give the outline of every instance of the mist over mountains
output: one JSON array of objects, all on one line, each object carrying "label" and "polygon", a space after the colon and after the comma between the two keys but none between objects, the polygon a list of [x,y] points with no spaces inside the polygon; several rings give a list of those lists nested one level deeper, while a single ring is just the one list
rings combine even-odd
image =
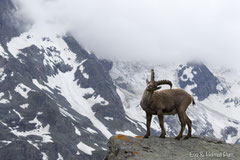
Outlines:
[{"label": "mist over mountains", "polygon": [[157,64],[161,63],[178,62],[193,60],[202,61],[209,64],[239,67],[238,56],[240,51],[239,44],[239,31],[240,25],[239,12],[240,2],[236,0],[231,1],[223,0],[214,0],[210,2],[206,0],[198,1],[185,0],[181,1],[174,0],[170,1],[154,0],[150,2],[146,0],[118,0],[114,1],[104,0],[100,1],[96,0],[80,0],[82,1],[72,0],[68,1],[64,0],[56,0],[52,1],[46,0],[38,0],[34,1],[28,0],[16,1],[19,9],[16,15],[21,19],[25,19],[26,22],[37,23],[42,26],[40,30],[49,30],[70,31],[77,40],[84,46],[95,52],[98,57],[119,60],[130,61],[143,61]]}]

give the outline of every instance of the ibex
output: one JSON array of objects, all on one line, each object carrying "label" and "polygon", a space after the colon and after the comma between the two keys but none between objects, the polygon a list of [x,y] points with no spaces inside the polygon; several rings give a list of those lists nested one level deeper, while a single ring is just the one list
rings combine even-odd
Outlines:
[{"label": "ibex", "polygon": [[[146,113],[146,123],[147,131],[144,137],[144,138],[148,138],[149,135],[150,137],[150,127],[152,116],[153,115],[157,115],[159,120],[160,127],[162,132],[161,133],[160,138],[165,138],[166,133],[164,127],[163,115],[175,115],[177,112],[181,125],[181,129],[179,135],[174,139],[180,140],[182,137],[183,132],[185,128],[186,123],[188,127],[188,133],[186,137],[183,139],[187,139],[191,137],[191,132],[192,122],[186,114],[186,111],[188,107],[192,102],[193,106],[195,103],[193,97],[187,93],[187,92],[182,89],[172,89],[172,85],[171,81],[166,80],[156,81],[154,79],[154,71],[152,68],[151,73],[151,79],[150,83],[146,78],[147,87],[144,92],[140,104],[142,108]],[[171,89],[161,90],[157,90],[161,88],[159,85],[162,85],[165,84],[170,85]]]}]

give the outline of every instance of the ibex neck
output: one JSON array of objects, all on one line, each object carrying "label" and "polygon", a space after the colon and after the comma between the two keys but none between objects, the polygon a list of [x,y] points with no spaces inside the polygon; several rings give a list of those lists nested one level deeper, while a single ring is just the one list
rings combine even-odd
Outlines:
[{"label": "ibex neck", "polygon": [[151,104],[151,100],[153,92],[152,92],[145,90],[142,97],[141,103],[143,106],[141,107],[147,107]]}]

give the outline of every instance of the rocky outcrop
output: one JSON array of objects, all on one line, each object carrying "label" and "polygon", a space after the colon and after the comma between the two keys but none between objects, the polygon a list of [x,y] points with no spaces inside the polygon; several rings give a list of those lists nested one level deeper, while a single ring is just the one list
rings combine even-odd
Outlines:
[{"label": "rocky outcrop", "polygon": [[135,137],[131,137],[123,135],[118,135],[110,138],[109,143],[108,141],[109,152],[105,159],[106,160],[165,160],[169,159],[174,160],[203,159],[201,160],[224,159],[228,159],[235,160],[240,159],[240,145],[227,144],[223,142],[216,140],[206,138],[202,137],[194,137],[187,140],[182,140],[178,141],[171,137],[163,139],[156,137],[151,137],[147,139],[143,139],[143,138],[139,136]]},{"label": "rocky outcrop", "polygon": [[179,83],[180,87],[183,88],[190,87],[193,94],[199,98],[197,99],[201,101],[207,98],[210,94],[216,94],[219,92],[225,93],[226,92],[225,90],[219,91],[217,88],[220,82],[219,82],[218,78],[214,76],[212,72],[208,69],[206,65],[202,64],[193,63],[189,63],[183,66],[181,65],[180,67],[182,68],[178,71]]},{"label": "rocky outcrop", "polygon": [[11,0],[0,0],[0,44],[2,44],[2,47],[6,49],[6,42],[10,40],[12,37],[20,35],[17,29],[16,28],[16,24],[21,22],[16,22],[16,18],[15,20],[13,14],[15,10],[15,8]]}]

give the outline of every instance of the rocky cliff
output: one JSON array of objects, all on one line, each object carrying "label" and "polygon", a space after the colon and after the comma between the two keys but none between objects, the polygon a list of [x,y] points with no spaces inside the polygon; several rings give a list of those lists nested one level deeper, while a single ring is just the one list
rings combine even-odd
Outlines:
[{"label": "rocky cliff", "polygon": [[178,141],[171,137],[163,139],[156,137],[152,136],[148,139],[144,139],[139,136],[135,137],[131,137],[123,135],[118,135],[110,138],[109,143],[108,141],[109,152],[105,160],[169,160],[167,159],[176,160],[200,160],[198,159],[204,160],[223,159],[240,160],[240,145],[234,145],[225,143],[221,141],[206,138],[202,137],[194,137],[190,139],[186,140],[182,140]]}]

